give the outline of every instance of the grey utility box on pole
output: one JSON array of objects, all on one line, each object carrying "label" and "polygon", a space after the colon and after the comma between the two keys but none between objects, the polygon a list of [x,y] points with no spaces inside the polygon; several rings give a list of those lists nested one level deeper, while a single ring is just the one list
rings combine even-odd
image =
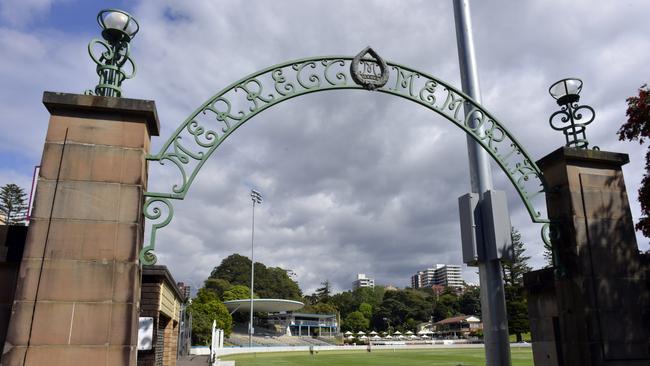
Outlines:
[{"label": "grey utility box on pole", "polygon": [[[511,224],[507,204],[507,199],[504,191],[490,190],[484,193],[483,199],[480,204],[483,229],[483,238],[487,245],[484,245],[485,251],[485,260],[502,259],[509,261],[513,259],[513,251],[511,237]],[[479,255],[481,255],[481,249],[479,249]]]},{"label": "grey utility box on pole", "polygon": [[479,200],[479,195],[476,193],[468,193],[458,198],[460,219],[461,235],[463,262],[469,266],[477,266],[478,260],[478,253],[477,249],[479,244],[480,239],[477,240],[476,233],[476,227],[479,226],[480,220],[480,210],[478,206]]},{"label": "grey utility box on pole", "polygon": [[[511,239],[511,225],[508,211],[506,194],[502,191],[487,190],[481,202],[477,193],[468,193],[458,198],[463,258],[463,262],[470,266],[476,266],[478,262],[499,259],[511,260],[513,256],[513,251]],[[478,226],[482,230],[476,230]]]}]

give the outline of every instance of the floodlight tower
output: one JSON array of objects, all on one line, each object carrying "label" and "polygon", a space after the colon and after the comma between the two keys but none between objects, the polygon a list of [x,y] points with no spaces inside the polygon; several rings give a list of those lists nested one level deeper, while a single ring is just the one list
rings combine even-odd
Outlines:
[{"label": "floodlight tower", "polygon": [[254,221],[254,217],[255,207],[256,203],[261,204],[263,200],[262,195],[256,190],[252,189],[250,194],[252,201],[252,219],[251,242],[251,274],[250,297],[250,310],[249,333],[249,347],[252,347],[252,336],[254,331],[253,326],[253,310],[254,302],[253,298],[254,288]]}]

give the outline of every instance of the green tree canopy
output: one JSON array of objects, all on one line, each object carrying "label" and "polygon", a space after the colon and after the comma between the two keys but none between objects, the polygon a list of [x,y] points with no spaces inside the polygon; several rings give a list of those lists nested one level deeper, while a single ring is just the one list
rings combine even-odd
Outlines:
[{"label": "green tree canopy", "polygon": [[372,317],[373,310],[371,305],[367,303],[361,303],[359,306],[359,311],[363,314],[365,318],[369,319],[373,318]]},{"label": "green tree canopy", "polygon": [[305,313],[322,314],[336,314],[338,311],[332,304],[328,303],[315,303],[317,304],[313,304],[307,305],[302,309],[300,311]]},{"label": "green tree canopy", "polygon": [[374,312],[373,317],[373,326],[379,329],[387,329],[388,323],[390,322],[391,327],[406,330],[407,323],[420,322],[424,322],[429,320],[432,312],[432,303],[425,293],[416,290],[408,289],[396,291],[388,291],[384,293],[383,301]]},{"label": "green tree canopy", "polygon": [[470,315],[475,315],[480,316],[481,312],[480,289],[478,286],[468,286],[458,300],[459,304],[459,309],[461,314]]},{"label": "green tree canopy", "polygon": [[450,317],[455,316],[460,314],[460,307],[459,300],[458,296],[454,293],[450,292],[446,292],[440,295],[434,306],[433,313],[433,317],[434,321],[439,321]]},{"label": "green tree canopy", "polygon": [[[261,263],[255,263],[255,293],[262,298],[274,298],[296,300],[301,300],[302,294],[298,284],[289,277],[286,270],[278,267],[267,267]],[[232,285],[239,285],[246,286],[250,284],[251,262],[249,258],[238,254],[232,254],[223,260],[220,265],[214,268],[208,280],[215,279],[225,281]]]},{"label": "green tree canopy", "polygon": [[[223,301],[228,301],[244,299],[250,299],[250,288],[246,286],[240,285],[236,285],[225,291],[222,296]],[[258,296],[254,293],[252,298],[258,298]]]},{"label": "green tree canopy", "polygon": [[223,300],[223,293],[231,289],[234,286],[227,281],[222,279],[212,278],[208,278],[204,283],[204,287],[209,290],[215,293],[218,298]]},{"label": "green tree canopy", "polygon": [[369,320],[365,318],[363,314],[358,311],[354,311],[348,315],[345,319],[343,323],[343,329],[353,331],[367,331],[369,327]]},{"label": "green tree canopy", "polygon": [[15,184],[6,184],[0,188],[0,223],[7,225],[24,225],[26,220],[28,207],[25,201],[26,195],[22,188]]},{"label": "green tree canopy", "polygon": [[213,321],[216,320],[217,328],[224,330],[225,335],[230,335],[232,328],[232,318],[226,307],[217,298],[213,292],[202,288],[198,292],[188,309],[192,316],[192,340],[194,344],[208,345],[211,339],[211,333]]}]

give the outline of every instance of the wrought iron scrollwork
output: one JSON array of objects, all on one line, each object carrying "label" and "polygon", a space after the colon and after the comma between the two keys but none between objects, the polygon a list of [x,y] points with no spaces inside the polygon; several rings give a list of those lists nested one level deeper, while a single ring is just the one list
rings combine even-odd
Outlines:
[{"label": "wrought iron scrollwork", "polygon": [[[106,41],[98,39],[93,39],[88,45],[88,51],[91,58],[96,64],[96,71],[99,77],[99,81],[94,90],[87,90],[85,94],[105,96],[121,97],[121,85],[124,80],[133,78],[136,73],[136,66],[130,55],[130,46],[128,42],[124,41],[117,42],[114,44],[110,44]],[[98,58],[94,53],[94,48],[97,44],[105,49],[100,52]]]},{"label": "wrought iron scrollwork", "polygon": [[[585,105],[578,105],[578,103],[568,103],[561,106],[561,109],[555,112],[550,116],[549,121],[550,126],[555,130],[563,132],[566,142],[566,147],[570,147],[584,149],[588,148],[589,142],[586,137],[586,126],[593,122],[595,118],[595,112],[592,107]],[[594,149],[598,149],[596,146]]]},{"label": "wrought iron scrollwork", "polygon": [[143,247],[140,253],[139,258],[142,264],[149,265],[156,264],[157,258],[153,251],[155,249],[156,235],[158,230],[166,226],[171,222],[174,213],[173,206],[169,199],[160,197],[156,197],[148,196],[145,201],[143,213],[146,219],[152,221],[152,225],[149,244]]},{"label": "wrought iron scrollwork", "polygon": [[[157,153],[146,157],[149,161],[174,167],[178,172],[177,179],[166,192],[146,192],[145,213],[152,203],[161,203],[167,207],[169,213],[161,223],[155,224],[149,243],[142,251],[151,255],[155,244],[155,233],[170,222],[173,212],[170,199],[183,199],[204,163],[227,137],[244,123],[259,113],[277,104],[295,97],[313,92],[340,89],[367,89],[366,85],[355,82],[350,72],[353,58],[341,56],[302,59],[273,66],[250,75],[230,85],[209,99],[193,112],[177,129]],[[386,67],[381,76],[386,76],[386,82],[373,90],[404,98],[419,104],[442,116],[463,130],[474,139],[490,154],[512,183],[522,199],[533,222],[547,223],[534,199],[545,190],[545,183],[541,172],[524,148],[506,128],[487,110],[460,91],[445,82],[425,73],[394,63],[386,62]],[[146,218],[155,221],[161,218],[161,211],[153,211]],[[463,107],[469,107],[467,115],[462,114]],[[149,263],[153,257],[140,256]],[[374,58],[367,61],[377,63],[378,56]]]}]

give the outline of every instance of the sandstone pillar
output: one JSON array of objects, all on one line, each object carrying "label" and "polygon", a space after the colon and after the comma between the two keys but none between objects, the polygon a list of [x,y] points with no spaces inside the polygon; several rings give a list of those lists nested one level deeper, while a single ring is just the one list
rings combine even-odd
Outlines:
[{"label": "sandstone pillar", "polygon": [[[547,357],[557,350],[557,365],[650,365],[650,288],[647,256],[639,253],[621,167],[629,161],[627,154],[599,151],[561,148],[542,158],[538,163],[548,184],[547,203],[549,218],[556,223],[560,236],[554,244],[557,248],[559,261],[553,277],[543,276],[541,272],[528,274],[525,280],[533,294],[528,310],[537,322],[531,325],[534,342],[554,339],[558,346],[553,350],[546,346]],[[554,284],[545,284],[541,290],[540,284],[547,281],[536,280],[533,276],[554,280]],[[555,319],[555,324],[549,324],[536,320]],[[537,352],[535,360],[542,362],[544,358]],[[556,305],[551,302],[553,291]],[[548,361],[543,365],[556,364]]]},{"label": "sandstone pillar", "polygon": [[143,196],[147,180],[147,166],[145,157],[149,150],[150,136],[158,136],[159,126],[155,105],[152,101],[45,92],[43,102],[51,115],[43,153],[32,218],[21,266],[2,365],[135,365],[140,288],[139,250],[142,246],[144,222],[142,211]]}]

